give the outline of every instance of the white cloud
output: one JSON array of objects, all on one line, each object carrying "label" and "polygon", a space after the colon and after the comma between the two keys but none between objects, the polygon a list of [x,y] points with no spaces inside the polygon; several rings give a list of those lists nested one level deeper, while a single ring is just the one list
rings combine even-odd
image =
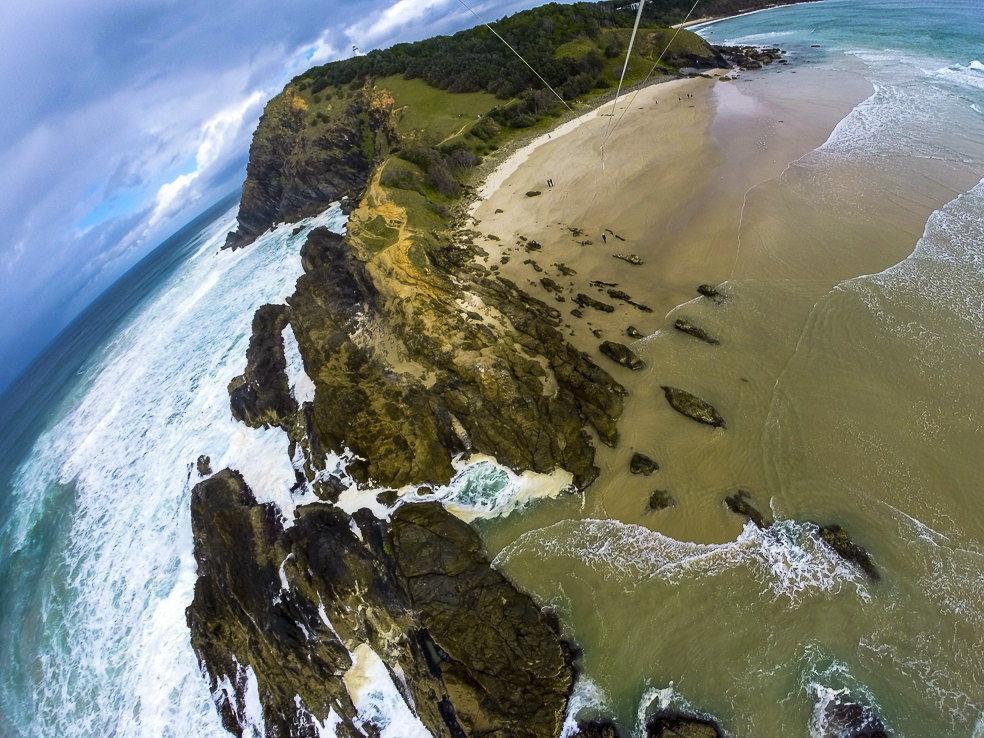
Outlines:
[{"label": "white cloud", "polygon": [[390,36],[397,30],[409,24],[426,16],[431,12],[449,5],[452,0],[426,0],[422,3],[418,0],[400,0],[379,14],[378,18],[373,21],[366,21],[355,24],[348,29],[348,35],[367,48],[373,46],[382,39]]}]

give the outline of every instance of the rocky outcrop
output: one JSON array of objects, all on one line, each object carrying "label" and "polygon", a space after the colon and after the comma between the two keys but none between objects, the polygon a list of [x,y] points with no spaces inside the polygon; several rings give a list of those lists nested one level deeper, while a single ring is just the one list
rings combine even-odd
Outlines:
[{"label": "rocky outcrop", "polygon": [[700,295],[709,299],[718,304],[724,303],[724,295],[715,288],[707,284],[702,284],[698,286],[697,291]]},{"label": "rocky outcrop", "polygon": [[636,452],[633,455],[630,461],[630,472],[633,474],[640,474],[648,476],[659,469],[658,463],[646,455]]},{"label": "rocky outcrop", "polygon": [[718,411],[708,403],[689,392],[668,386],[662,386],[666,399],[673,408],[682,414],[698,422],[722,428],[726,428],[726,423]]},{"label": "rocky outcrop", "polygon": [[288,307],[280,305],[263,305],[253,316],[252,334],[246,356],[247,364],[245,373],[233,379],[229,386],[231,413],[238,421],[255,428],[275,426],[282,427],[297,414],[298,406],[291,392],[286,371],[283,332],[289,321]]},{"label": "rocky outcrop", "polygon": [[841,557],[859,568],[873,581],[880,580],[880,575],[867,550],[853,542],[845,530],[839,524],[829,526],[816,526],[819,537]]},{"label": "rocky outcrop", "polygon": [[403,506],[396,511],[390,528],[364,510],[352,518],[337,508],[320,503],[301,508],[292,527],[286,529],[276,507],[258,504],[238,473],[225,470],[196,486],[192,494],[192,524],[199,577],[187,616],[194,649],[211,682],[213,695],[227,730],[241,737],[246,726],[245,702],[248,666],[255,676],[268,735],[315,735],[313,720],[324,722],[333,712],[350,738],[378,735],[378,727],[356,709],[350,689],[353,651],[370,649],[381,659],[408,705],[434,737],[459,738],[466,735],[555,736],[559,730],[573,678],[564,647],[537,606],[490,567],[476,532],[435,503]]},{"label": "rocky outcrop", "polygon": [[838,697],[826,703],[821,719],[823,735],[840,738],[889,738],[883,723],[871,709],[855,703],[841,701]]},{"label": "rocky outcrop", "polygon": [[675,329],[692,336],[702,341],[711,345],[715,345],[720,344],[718,340],[712,337],[704,330],[694,325],[688,320],[680,318],[675,320],[674,325]]},{"label": "rocky outcrop", "polygon": [[611,305],[597,300],[583,293],[578,293],[573,299],[573,301],[582,307],[589,307],[604,312],[610,313],[614,312],[614,307]]},{"label": "rocky outcrop", "polygon": [[770,527],[774,522],[767,518],[756,508],[749,503],[750,495],[747,491],[739,490],[736,494],[725,498],[725,503],[731,512],[743,516],[752,521],[755,526],[760,529],[764,529]]},{"label": "rocky outcrop", "polygon": [[645,368],[645,363],[633,352],[626,345],[611,341],[605,341],[599,347],[601,352],[614,361],[627,368],[637,371]]},{"label": "rocky outcrop", "polygon": [[225,248],[239,248],[249,244],[276,223],[296,221],[322,211],[331,203],[348,196],[357,199],[371,171],[377,150],[396,138],[390,119],[392,108],[367,89],[355,95],[340,114],[324,125],[311,127],[306,115],[307,105],[291,85],[268,103],[252,141],[236,231],[227,236]]}]

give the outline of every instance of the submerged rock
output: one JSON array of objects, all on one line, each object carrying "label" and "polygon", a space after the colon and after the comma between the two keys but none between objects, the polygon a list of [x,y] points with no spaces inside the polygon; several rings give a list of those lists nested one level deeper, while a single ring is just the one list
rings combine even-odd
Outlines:
[{"label": "submerged rock", "polygon": [[830,526],[817,526],[818,534],[822,540],[834,550],[841,557],[859,567],[872,581],[878,581],[881,577],[868,552],[862,547],[854,543],[844,529],[838,525]]},{"label": "submerged rock", "polygon": [[656,461],[645,455],[637,452],[633,454],[630,463],[630,471],[634,474],[640,474],[648,476],[659,469],[659,465]]},{"label": "submerged rock", "polygon": [[211,682],[212,692],[226,729],[238,736],[246,734],[246,666],[254,672],[267,735],[316,735],[313,719],[324,722],[331,712],[340,717],[349,738],[376,736],[377,727],[360,719],[344,677],[353,664],[350,654],[365,644],[383,661],[400,691],[431,735],[447,738],[498,733],[531,738],[553,738],[559,731],[573,677],[563,646],[536,604],[491,567],[476,531],[435,503],[404,505],[394,513],[391,528],[363,509],[353,517],[322,502],[300,508],[294,525],[286,530],[274,505],[259,505],[239,474],[227,469],[196,486],[192,494],[192,526],[199,577],[187,616],[194,649]]},{"label": "submerged rock", "polygon": [[646,365],[640,358],[625,345],[611,341],[605,341],[600,346],[600,351],[610,358],[623,366],[632,370],[641,370]]},{"label": "submerged rock", "polygon": [[699,294],[719,304],[724,301],[724,296],[715,288],[707,284],[698,285],[697,291]]},{"label": "submerged rock", "polygon": [[675,320],[674,327],[678,330],[694,337],[706,343],[713,345],[719,344],[718,340],[713,338],[704,330],[695,326],[688,320],[681,318]]},{"label": "submerged rock", "polygon": [[210,457],[206,455],[200,455],[196,465],[199,475],[204,477],[209,476],[213,473],[211,468]]},{"label": "submerged rock", "polygon": [[888,738],[885,727],[878,717],[868,708],[855,703],[843,702],[836,698],[825,705],[821,719],[824,736],[835,736],[839,738]]},{"label": "submerged rock", "polygon": [[646,723],[646,738],[723,738],[723,733],[717,724],[711,720],[677,713],[660,712]]},{"label": "submerged rock", "polygon": [[760,529],[764,529],[772,526],[772,521],[768,519],[758,510],[747,501],[750,499],[750,494],[740,489],[735,495],[726,497],[725,502],[729,510],[750,520]]},{"label": "submerged rock", "polygon": [[654,490],[650,495],[648,500],[649,508],[653,510],[658,510],[665,509],[675,504],[675,500],[669,492],[665,490]]},{"label": "submerged rock", "polygon": [[682,414],[698,422],[726,429],[726,424],[723,418],[713,406],[689,392],[668,386],[662,386],[666,399],[673,408]]}]

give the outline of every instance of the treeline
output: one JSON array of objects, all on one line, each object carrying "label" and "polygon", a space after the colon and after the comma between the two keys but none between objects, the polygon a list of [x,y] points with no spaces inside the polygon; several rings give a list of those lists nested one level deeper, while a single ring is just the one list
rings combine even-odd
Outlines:
[{"label": "treeline", "polygon": [[[438,37],[411,44],[401,44],[385,50],[375,50],[365,55],[316,67],[295,78],[295,82],[309,81],[314,95],[330,86],[361,84],[367,77],[378,78],[401,74],[408,79],[418,78],[433,87],[451,92],[488,92],[502,99],[513,97],[521,91],[543,89],[544,85],[488,28],[481,26],[446,37]],[[580,3],[569,5],[552,3],[499,20],[494,25],[497,32],[536,69],[545,80],[569,99],[593,88],[603,65],[597,54],[585,58],[555,57],[557,47],[576,39],[586,38],[597,42],[605,28],[632,28],[635,13],[621,10],[609,3]]]}]

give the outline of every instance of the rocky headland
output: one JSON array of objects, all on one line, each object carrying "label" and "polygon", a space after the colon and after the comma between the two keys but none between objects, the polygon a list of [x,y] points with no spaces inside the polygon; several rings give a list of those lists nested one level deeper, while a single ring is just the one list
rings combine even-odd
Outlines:
[{"label": "rocky headland", "polygon": [[[517,472],[569,472],[572,489],[584,490],[596,479],[595,443],[615,446],[626,391],[607,370],[566,340],[561,312],[485,265],[469,234],[466,201],[481,160],[509,147],[526,129],[559,114],[558,106],[526,79],[453,77],[471,70],[466,37],[462,63],[450,71],[433,41],[315,68],[295,79],[267,105],[252,143],[237,227],[225,247],[246,248],[273,225],[304,219],[341,200],[350,220],[344,237],[320,227],[309,232],[300,253],[304,273],[283,305],[265,305],[255,313],[244,372],[229,383],[231,413],[246,426],[283,429],[297,475],[292,491],[308,489],[322,501],[298,508],[291,521],[273,504],[260,504],[236,470],[213,471],[205,458],[192,497],[192,523],[199,578],[187,616],[192,642],[227,730],[248,735],[247,693],[254,678],[268,736],[314,736],[324,723],[348,738],[379,735],[379,726],[356,703],[353,674],[378,658],[410,713],[434,736],[558,736],[576,677],[576,648],[563,640],[558,620],[491,567],[477,532],[435,502],[401,504],[399,489],[450,482],[456,458],[482,454]],[[584,4],[557,20],[554,5],[507,19],[535,45],[591,41],[575,55],[562,57],[552,80],[568,99],[599,97],[616,78],[620,48],[631,28],[633,17]],[[665,72],[726,65],[724,56],[684,31],[664,55]],[[298,402],[288,380],[283,336],[288,327],[296,338],[306,373],[314,385],[314,400]],[[715,724],[700,719],[668,714],[650,722],[649,735],[722,735]],[[386,518],[364,509],[350,515],[335,504],[348,486],[385,489]],[[667,399],[681,414],[723,429],[724,420],[710,404],[668,386]],[[627,346],[606,340],[601,351],[624,368],[641,369],[643,364]],[[643,28],[642,59],[655,58],[669,29]],[[582,735],[618,735],[613,724],[582,725]],[[579,293],[578,306],[602,311],[611,306]],[[668,493],[656,491],[649,503],[654,510],[673,504]],[[648,475],[659,466],[641,454],[636,472]],[[328,468],[331,453],[348,460],[343,470]],[[685,331],[704,341],[715,341],[695,327]],[[615,255],[637,265],[638,256]]]}]

